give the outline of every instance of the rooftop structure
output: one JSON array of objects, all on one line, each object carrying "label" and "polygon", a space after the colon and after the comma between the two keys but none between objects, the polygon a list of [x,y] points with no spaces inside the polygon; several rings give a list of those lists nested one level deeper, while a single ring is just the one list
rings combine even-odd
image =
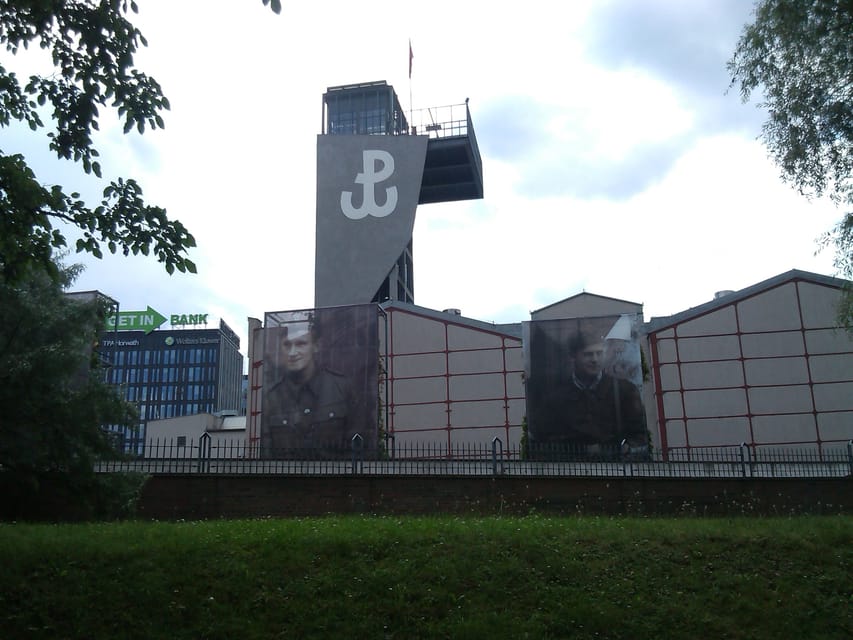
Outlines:
[{"label": "rooftop structure", "polygon": [[412,231],[417,204],[483,198],[482,164],[467,104],[425,109],[410,114],[408,119],[392,86],[383,81],[329,87],[323,97],[322,133],[318,138],[317,169],[318,173],[317,228],[315,262],[315,307],[395,300],[412,303],[414,298]]}]

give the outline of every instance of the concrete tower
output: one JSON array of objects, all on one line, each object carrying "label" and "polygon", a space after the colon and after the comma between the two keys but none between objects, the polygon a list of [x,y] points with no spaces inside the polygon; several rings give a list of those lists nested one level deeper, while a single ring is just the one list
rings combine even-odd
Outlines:
[{"label": "concrete tower", "polygon": [[323,97],[323,129],[317,143],[317,191],[315,277],[315,307],[399,300],[414,302],[412,235],[417,204],[483,198],[482,165],[467,104],[416,111],[407,120],[393,87],[384,81],[328,88]]}]

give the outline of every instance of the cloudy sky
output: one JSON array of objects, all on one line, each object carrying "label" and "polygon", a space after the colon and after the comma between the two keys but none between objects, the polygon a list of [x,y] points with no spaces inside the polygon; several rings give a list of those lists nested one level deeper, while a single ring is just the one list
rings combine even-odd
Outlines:
[{"label": "cloudy sky", "polygon": [[[285,1],[278,17],[258,0],[141,0],[137,22],[150,44],[137,58],[138,66],[158,80],[171,103],[164,130],[123,136],[115,120],[104,118],[97,142],[106,178],[135,177],[151,203],[163,206],[193,232],[199,245],[191,254],[200,274],[170,276],[151,258],[71,256],[88,267],[75,289],[98,289],[118,300],[125,311],[152,307],[162,313],[207,313],[225,320],[245,341],[247,317],[262,317],[266,311],[307,308],[313,304],[316,135],[321,129],[322,95],[328,86],[387,79],[407,109],[469,103],[483,162],[485,197],[479,201],[425,205],[418,209],[414,238],[416,304],[431,308],[459,307],[466,316],[499,323],[527,320],[531,311],[583,291],[644,303],[645,318],[672,314],[710,300],[717,290],[743,288],[793,268],[832,274],[832,253],[816,254],[816,238],[841,216],[829,203],[810,203],[782,182],[757,138],[764,114],[728,89],[727,61],[753,6],[748,0],[580,0],[477,3],[437,0],[427,3],[331,0],[322,3]],[[76,165],[51,161],[45,139],[9,129],[4,133],[3,152],[24,151],[44,183],[59,183],[95,198],[105,184],[85,177]],[[35,57],[10,60],[4,52],[3,63],[23,69],[40,64]],[[414,51],[412,80],[408,78],[408,39]]]}]

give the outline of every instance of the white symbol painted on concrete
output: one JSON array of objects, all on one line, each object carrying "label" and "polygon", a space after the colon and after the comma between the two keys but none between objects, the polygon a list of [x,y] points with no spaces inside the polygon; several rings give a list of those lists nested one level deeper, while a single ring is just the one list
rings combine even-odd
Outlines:
[{"label": "white symbol painted on concrete", "polygon": [[[340,200],[342,213],[348,218],[355,220],[361,219],[369,215],[376,217],[385,217],[393,213],[397,203],[397,190],[396,185],[385,189],[386,198],[383,206],[377,205],[375,198],[375,184],[386,180],[394,173],[394,160],[390,153],[380,150],[363,150],[363,172],[357,174],[354,183],[363,185],[363,202],[361,207],[356,208],[352,206],[352,191],[342,191]],[[381,163],[381,168],[376,172],[376,162]]]}]

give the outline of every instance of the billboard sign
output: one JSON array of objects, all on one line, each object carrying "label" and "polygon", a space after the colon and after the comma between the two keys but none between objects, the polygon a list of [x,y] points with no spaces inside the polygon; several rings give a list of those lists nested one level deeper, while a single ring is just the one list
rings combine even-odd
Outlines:
[{"label": "billboard sign", "polygon": [[172,314],[167,318],[157,311],[148,306],[145,311],[121,311],[116,314],[106,317],[105,326],[106,331],[123,330],[142,330],[147,334],[161,326],[168,320],[172,327],[183,327],[203,325],[208,325],[208,313],[183,314]]},{"label": "billboard sign", "polygon": [[353,438],[358,434],[362,439],[355,444],[367,451],[375,451],[378,443],[378,323],[376,305],[368,304],[307,310],[266,313],[264,333],[264,374],[261,403],[261,456],[272,459],[348,459],[352,456]]},{"label": "billboard sign", "polygon": [[208,314],[204,313],[197,313],[193,314],[170,314],[170,324],[173,326],[188,326],[207,325],[208,321]]},{"label": "billboard sign", "polygon": [[107,317],[105,321],[107,331],[120,330],[142,330],[147,334],[161,326],[168,318],[148,306],[146,311],[121,311],[114,315]]},{"label": "billboard sign", "polygon": [[639,338],[640,314],[624,314],[619,316],[533,321],[524,323],[525,363],[527,382],[527,409],[530,452],[532,456],[563,455],[640,456],[647,453],[649,440],[641,394],[642,372]]}]

